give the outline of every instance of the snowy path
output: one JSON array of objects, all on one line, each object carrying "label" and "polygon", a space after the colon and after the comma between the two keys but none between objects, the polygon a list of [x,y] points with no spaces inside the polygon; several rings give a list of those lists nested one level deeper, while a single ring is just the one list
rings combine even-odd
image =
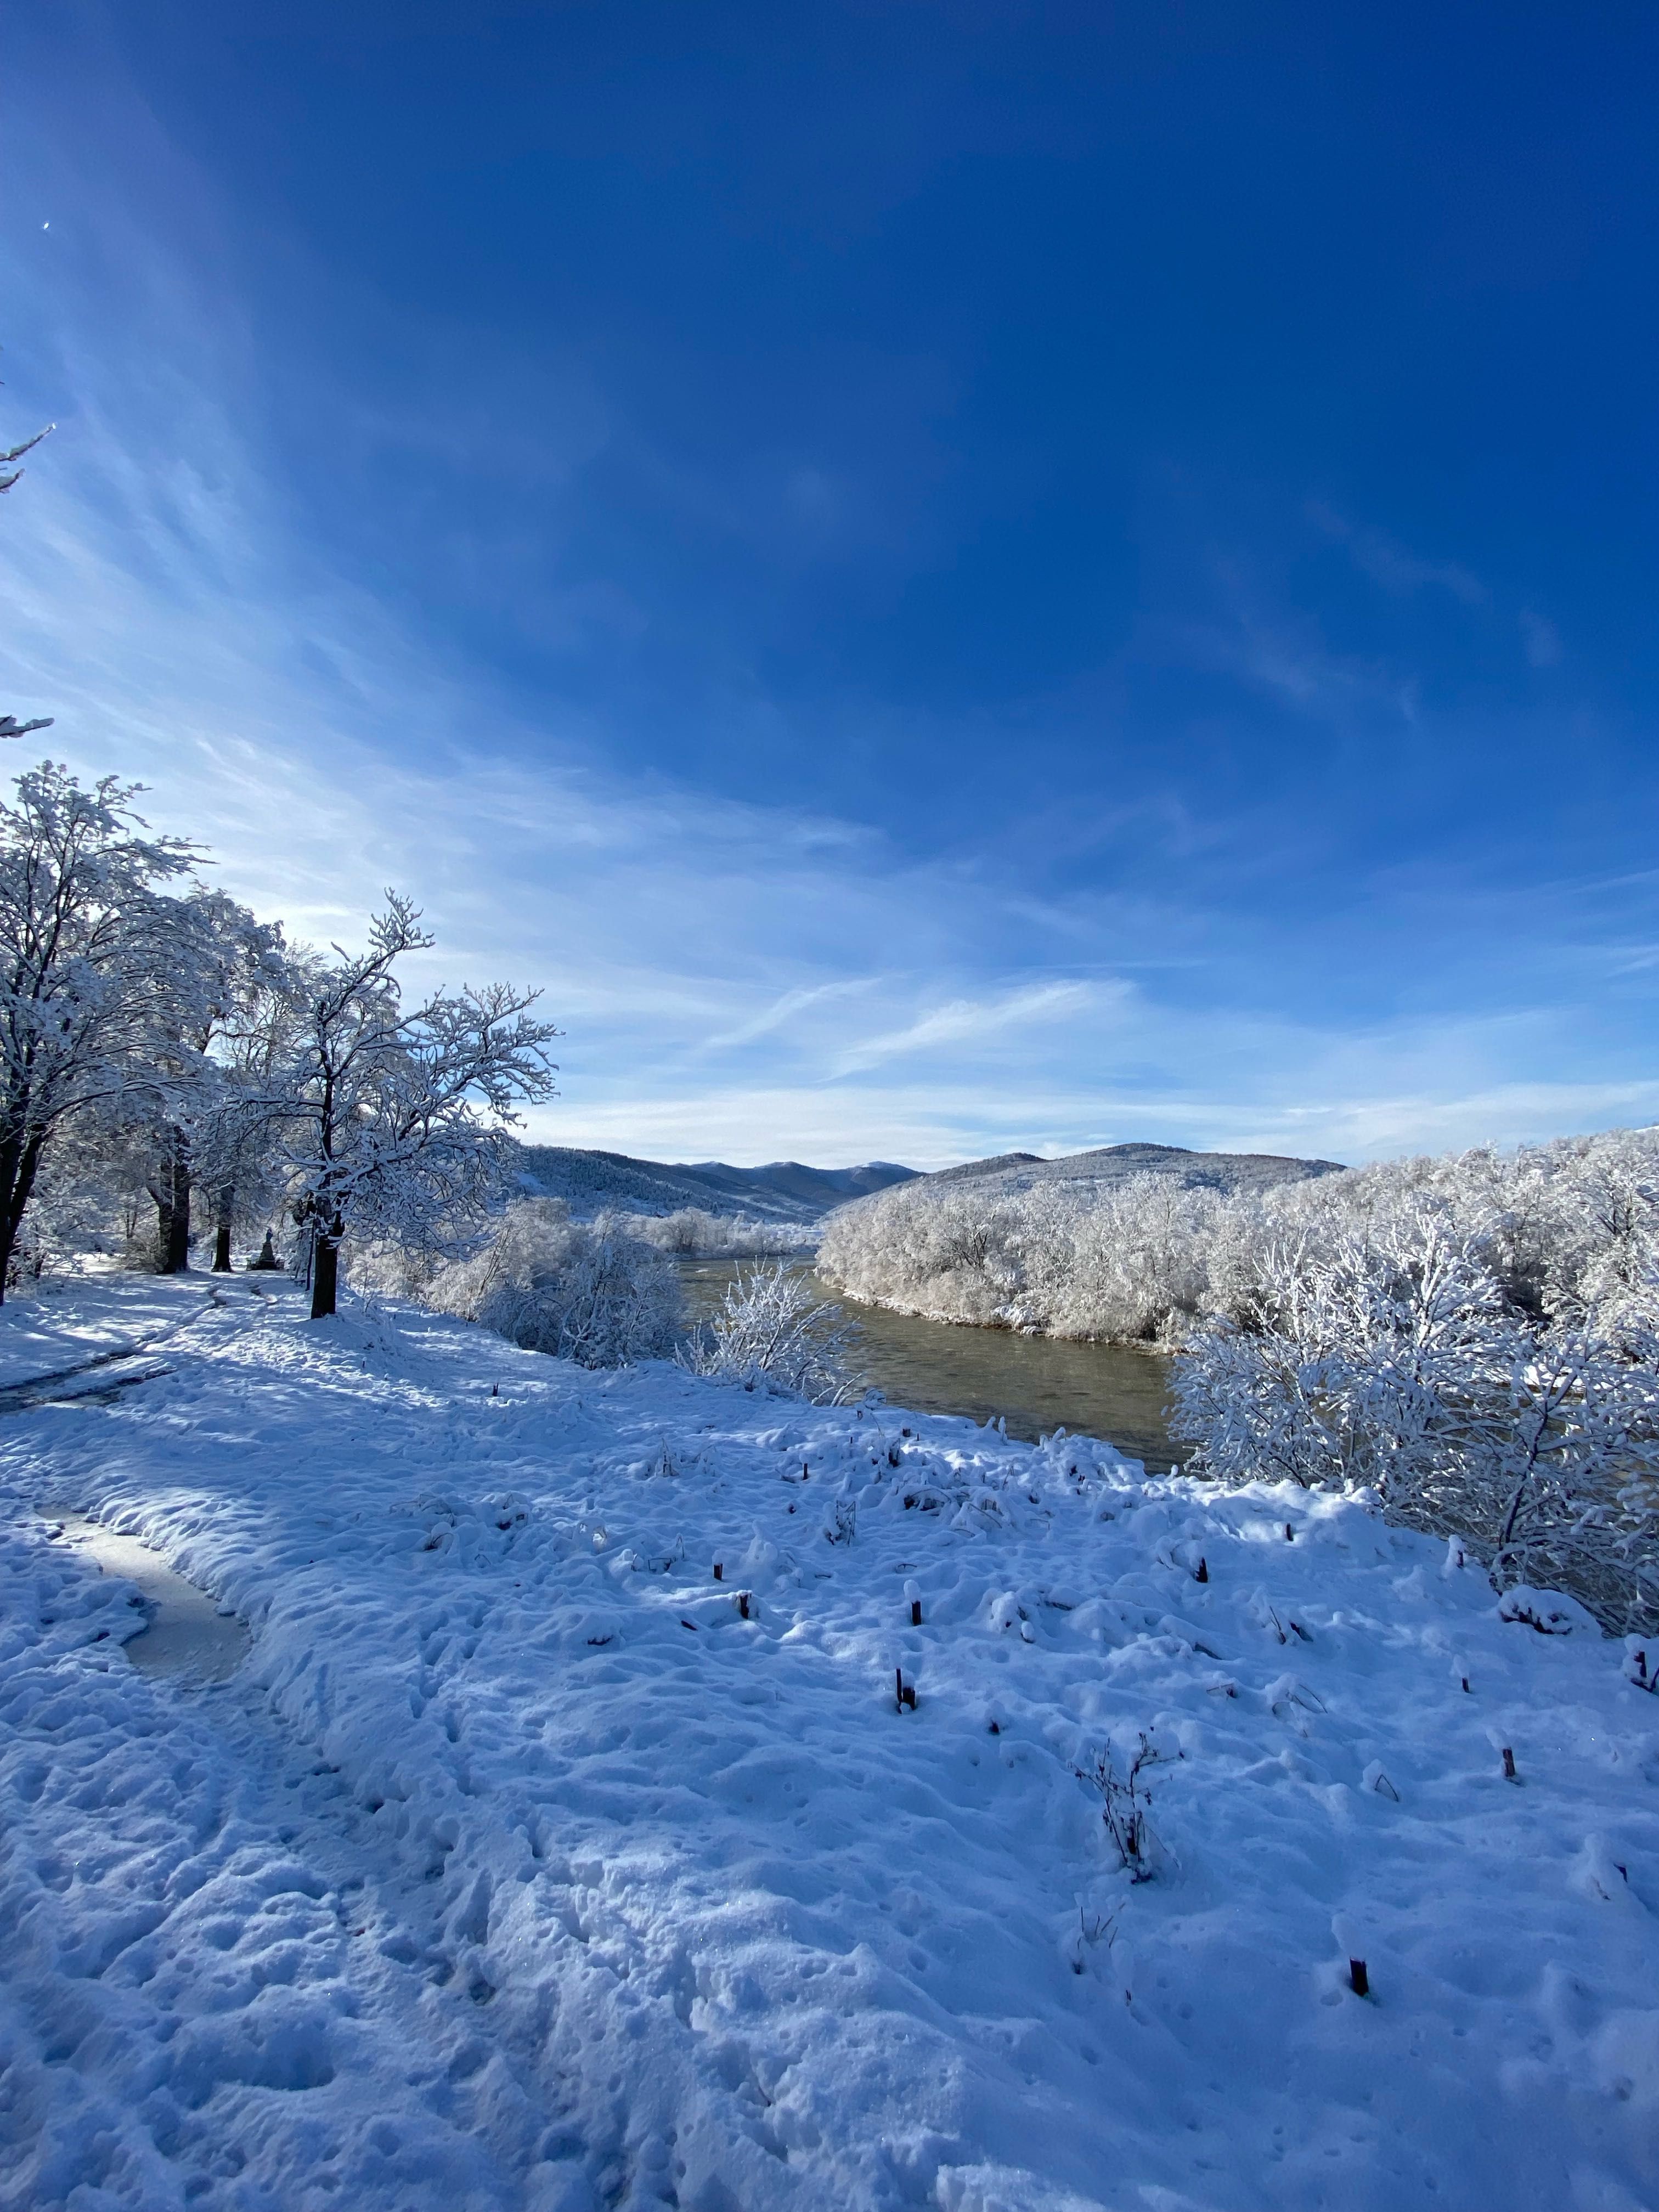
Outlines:
[{"label": "snowy path", "polygon": [[[1105,1449],[1014,1445],[966,1423],[780,1407],[658,1369],[595,1377],[420,1316],[313,1328],[278,1291],[228,1297],[143,1393],[25,1413],[0,1431],[3,1638],[0,1677],[0,2206],[243,2207],[940,2207],[946,2212],[1509,2206],[1635,2212],[1659,2193],[1659,1705],[1622,1679],[1617,1645],[1504,1622],[1481,1581],[1349,1504],[1140,1481]],[[139,1533],[253,1626],[252,1656],[231,1682],[194,1692],[143,1680],[114,1650],[125,1593],[45,1539],[34,1514],[56,1506]],[[1146,1735],[1157,1878],[1132,1884],[1078,1771],[1110,1744],[1121,1769]],[[1373,2001],[1344,1986],[1348,1955],[1368,1959]],[[894,1668],[918,1689],[915,1712],[895,1710]]]},{"label": "snowy path", "polygon": [[135,1537],[125,1535],[77,1514],[56,1515],[47,1527],[59,1532],[59,1540],[106,1575],[128,1582],[143,1600],[148,1624],[124,1643],[125,1656],[143,1673],[182,1678],[198,1685],[227,1680],[246,1659],[250,1641],[245,1624],[219,1609],[207,1594],[174,1573],[161,1556]]},{"label": "snowy path", "polygon": [[[8,1325],[0,1336],[0,1413],[20,1411],[50,1401],[123,1388],[169,1372],[165,1363],[152,1357],[156,1346],[172,1341],[224,1309],[224,1290],[216,1283],[202,1291],[173,1279],[156,1299],[155,1285],[131,1294],[119,1279],[92,1279],[76,1293],[9,1308],[4,1316]],[[40,1372],[38,1360],[73,1344],[106,1339],[112,1321],[130,1318],[123,1310],[130,1294],[133,1306],[155,1306],[145,1334],[131,1340],[121,1338],[64,1366]],[[20,1364],[29,1371],[15,1374]]]}]

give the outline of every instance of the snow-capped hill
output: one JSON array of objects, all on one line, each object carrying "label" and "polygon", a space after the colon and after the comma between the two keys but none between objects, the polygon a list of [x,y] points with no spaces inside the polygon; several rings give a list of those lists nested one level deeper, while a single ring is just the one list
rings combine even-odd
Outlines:
[{"label": "snow-capped hill", "polygon": [[525,1176],[539,1192],[565,1200],[579,1218],[611,1208],[659,1216],[689,1206],[782,1222],[813,1222],[838,1205],[913,1178],[917,1171],[890,1163],[872,1163],[845,1169],[818,1169],[788,1161],[749,1169],[720,1163],[664,1164],[601,1151],[529,1144],[520,1146]]},{"label": "snow-capped hill", "polygon": [[[1030,1447],[964,1421],[774,1401],[659,1365],[599,1375],[516,1351],[471,1327],[398,1310],[309,1324],[293,1291],[236,1278],[207,1304],[198,1285],[117,1283],[64,1299],[62,1347],[37,1308],[28,1326],[40,1374],[157,1330],[176,1303],[164,1361],[105,1402],[15,1411],[0,1437],[0,1828],[6,1854],[0,2174],[19,2208],[341,2203],[357,2212],[596,2212],[596,2207],[963,2212],[1633,2212],[1659,2193],[1659,1716],[1650,1663],[1547,1594],[1494,1594],[1455,1548],[1384,1526],[1359,1498],[1145,1479],[1109,1446],[1064,1436]],[[216,1688],[145,1679],[121,1655],[131,1593],[49,1532],[65,1508],[141,1536],[251,1628],[251,1656]]]},{"label": "snow-capped hill", "polygon": [[1285,1156],[1201,1152],[1145,1142],[1129,1142],[1048,1160],[1021,1152],[963,1164],[927,1176],[927,1184],[993,1183],[1006,1191],[1023,1191],[1041,1183],[1082,1183],[1109,1188],[1146,1172],[1170,1177],[1185,1188],[1237,1191],[1265,1188],[1341,1171],[1338,1163]]}]

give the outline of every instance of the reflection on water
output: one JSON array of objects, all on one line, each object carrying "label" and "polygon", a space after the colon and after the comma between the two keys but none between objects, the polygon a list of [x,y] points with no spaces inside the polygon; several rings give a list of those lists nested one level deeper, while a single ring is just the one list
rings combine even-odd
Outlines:
[{"label": "reflection on water", "polygon": [[[895,1404],[926,1412],[969,1415],[979,1421],[1003,1416],[1010,1435],[1033,1440],[1060,1427],[1104,1438],[1160,1474],[1176,1463],[1168,1431],[1168,1361],[1160,1355],[1118,1346],[1084,1343],[934,1322],[841,1298],[836,1301],[859,1328],[852,1355],[863,1380]],[[681,1264],[690,1316],[696,1321],[714,1309],[742,1262],[688,1261]],[[826,1300],[836,1296],[813,1277],[813,1285]]]}]

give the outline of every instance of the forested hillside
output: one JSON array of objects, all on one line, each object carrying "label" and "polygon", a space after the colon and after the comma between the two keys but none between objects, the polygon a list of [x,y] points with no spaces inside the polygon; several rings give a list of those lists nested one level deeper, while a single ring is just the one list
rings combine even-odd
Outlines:
[{"label": "forested hillside", "polygon": [[916,1171],[887,1162],[841,1169],[820,1169],[786,1161],[747,1170],[721,1163],[665,1164],[602,1151],[534,1144],[521,1146],[523,1170],[540,1194],[564,1200],[578,1218],[611,1210],[645,1215],[666,1215],[683,1209],[702,1209],[719,1215],[734,1212],[775,1222],[811,1223],[847,1201],[910,1180]]}]

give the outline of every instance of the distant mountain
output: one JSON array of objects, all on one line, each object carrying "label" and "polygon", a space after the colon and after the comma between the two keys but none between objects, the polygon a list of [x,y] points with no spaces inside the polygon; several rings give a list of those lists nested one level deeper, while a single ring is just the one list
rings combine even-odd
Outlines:
[{"label": "distant mountain", "polygon": [[932,1182],[975,1179],[1021,1167],[1045,1164],[1039,1155],[1020,1151],[966,1163],[929,1173],[925,1179]]},{"label": "distant mountain", "polygon": [[1337,1163],[1268,1155],[1205,1152],[1146,1143],[1129,1143],[1049,1160],[1024,1151],[1008,1153],[923,1175],[906,1166],[880,1161],[843,1169],[820,1169],[787,1160],[749,1169],[717,1162],[665,1164],[602,1151],[532,1145],[520,1146],[525,1179],[541,1193],[565,1199],[578,1218],[610,1208],[660,1216],[686,1206],[782,1223],[814,1223],[833,1210],[902,1182],[919,1180],[931,1186],[974,1182],[998,1189],[1019,1190],[1046,1181],[1112,1185],[1146,1171],[1171,1176],[1185,1185],[1226,1190],[1261,1188],[1337,1171]]},{"label": "distant mountain", "polygon": [[789,1161],[747,1169],[720,1163],[662,1164],[606,1152],[527,1144],[520,1147],[525,1177],[545,1194],[564,1198],[577,1218],[588,1218],[608,1207],[659,1216],[688,1206],[779,1222],[812,1222],[842,1204],[912,1178],[917,1170],[880,1161],[844,1169],[819,1169]]},{"label": "distant mountain", "polygon": [[1199,1152],[1149,1143],[1126,1143],[1050,1160],[1024,1152],[1000,1155],[938,1171],[921,1179],[929,1186],[970,1182],[1010,1191],[1024,1190],[1041,1182],[1085,1183],[1108,1187],[1146,1172],[1169,1176],[1184,1186],[1225,1190],[1258,1189],[1340,1171],[1340,1163],[1284,1156]]}]

